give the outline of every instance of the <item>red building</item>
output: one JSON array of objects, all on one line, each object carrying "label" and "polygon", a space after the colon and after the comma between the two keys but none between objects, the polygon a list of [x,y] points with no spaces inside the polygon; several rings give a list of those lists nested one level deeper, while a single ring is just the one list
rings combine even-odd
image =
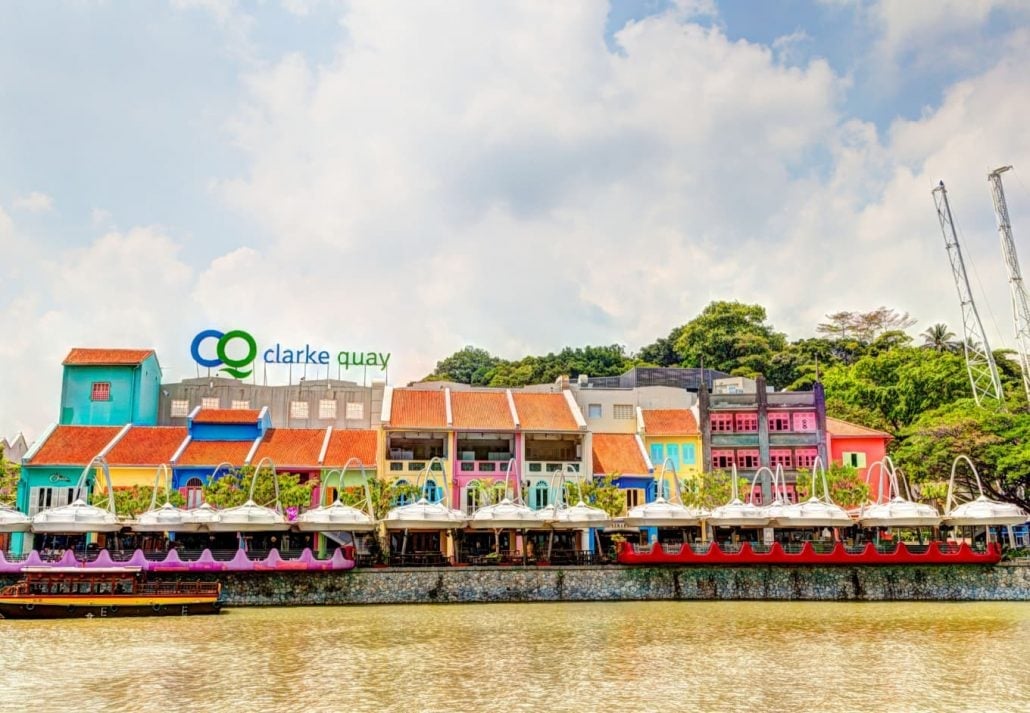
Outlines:
[{"label": "red building", "polygon": [[[885,457],[888,443],[892,438],[890,434],[838,419],[828,417],[826,421],[827,425],[827,448],[832,462],[857,467],[860,478],[865,479],[869,466]],[[878,472],[874,472],[874,481],[870,483],[870,497],[875,501],[879,491]]]}]

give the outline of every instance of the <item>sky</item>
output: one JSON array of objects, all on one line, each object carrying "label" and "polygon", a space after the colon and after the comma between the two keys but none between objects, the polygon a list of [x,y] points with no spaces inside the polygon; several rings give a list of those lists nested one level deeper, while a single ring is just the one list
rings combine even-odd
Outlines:
[{"label": "sky", "polygon": [[[888,305],[915,316],[914,336],[936,321],[960,331],[959,306],[930,192],[945,180],[991,347],[1013,346],[1009,294],[986,176],[995,167],[1013,164],[1004,181],[1018,252],[1030,255],[1030,4],[1019,0],[731,0],[493,1],[173,0],[163,3],[70,0],[64,3],[0,3],[0,436],[35,438],[58,416],[62,360],[71,347],[154,347],[168,383],[198,374],[189,345],[199,331],[246,329],[260,344],[390,353],[390,383],[419,379],[443,357],[470,343],[507,359],[589,344],[623,344],[631,353],[692,318],[713,299],[764,304],[771,323],[793,339],[809,337],[827,313]],[[285,367],[271,366],[268,383],[287,383]],[[351,369],[344,378],[381,376]]]}]

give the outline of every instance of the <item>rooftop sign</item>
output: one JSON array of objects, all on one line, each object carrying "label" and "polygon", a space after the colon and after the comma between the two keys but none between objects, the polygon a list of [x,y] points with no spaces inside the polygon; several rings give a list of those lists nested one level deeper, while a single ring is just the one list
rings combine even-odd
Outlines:
[{"label": "rooftop sign", "polygon": [[245,378],[253,373],[253,366],[259,355],[265,364],[329,365],[334,363],[345,369],[356,367],[369,367],[384,371],[387,367],[392,354],[372,351],[357,351],[343,350],[334,352],[307,344],[295,349],[277,342],[261,351],[254,337],[246,331],[237,329],[226,332],[214,329],[207,329],[198,333],[191,342],[191,356],[198,365],[207,368],[215,368],[239,379]]}]

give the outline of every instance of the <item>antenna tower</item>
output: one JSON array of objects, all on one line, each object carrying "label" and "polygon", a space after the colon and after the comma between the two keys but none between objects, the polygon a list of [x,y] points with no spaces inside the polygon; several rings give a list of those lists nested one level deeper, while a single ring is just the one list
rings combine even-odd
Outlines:
[{"label": "antenna tower", "polygon": [[998,373],[983,326],[974,302],[957,234],[955,229],[944,183],[942,181],[932,192],[959,299],[962,314],[965,360],[976,403],[983,408],[1000,408],[1003,402],[1002,389]]},{"label": "antenna tower", "polygon": [[1030,363],[1028,363],[1028,352],[1030,352],[1030,301],[1022,277],[1010,224],[1009,215],[1001,178],[1001,174],[1011,169],[1011,166],[1004,166],[995,170],[988,175],[1002,247],[1003,256],[1008,270],[1016,340],[1025,393],[1030,402]]}]

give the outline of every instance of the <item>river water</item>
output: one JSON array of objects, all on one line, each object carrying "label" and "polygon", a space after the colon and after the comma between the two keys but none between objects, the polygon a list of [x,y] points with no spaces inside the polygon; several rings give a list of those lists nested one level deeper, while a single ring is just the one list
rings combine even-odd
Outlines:
[{"label": "river water", "polygon": [[872,603],[640,602],[236,609],[209,617],[30,622],[0,621],[0,710],[5,711],[464,711],[883,711],[1030,711],[1030,603]]}]

